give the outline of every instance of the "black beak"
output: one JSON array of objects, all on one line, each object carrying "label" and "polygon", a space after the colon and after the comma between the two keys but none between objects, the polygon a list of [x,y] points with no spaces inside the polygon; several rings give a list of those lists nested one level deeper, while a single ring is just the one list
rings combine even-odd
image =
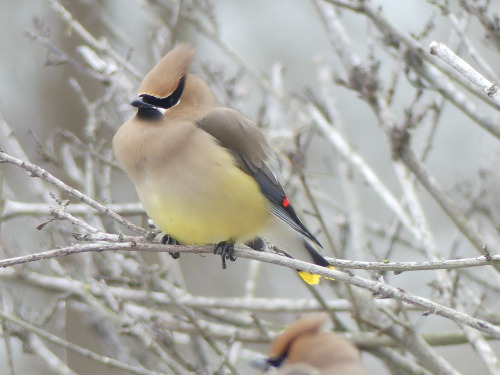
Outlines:
[{"label": "black beak", "polygon": [[145,102],[144,102],[142,97],[138,97],[130,103],[133,106],[137,108],[145,108],[154,109],[157,107],[153,105]]},{"label": "black beak", "polygon": [[254,368],[265,372],[269,370],[272,366],[266,358],[255,358],[250,361],[250,366],[252,366]]}]

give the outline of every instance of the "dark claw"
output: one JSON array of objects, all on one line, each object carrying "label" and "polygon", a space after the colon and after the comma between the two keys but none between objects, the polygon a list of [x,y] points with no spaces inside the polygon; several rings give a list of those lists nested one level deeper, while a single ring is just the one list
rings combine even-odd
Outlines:
[{"label": "dark claw", "polygon": [[174,259],[179,259],[180,257],[180,252],[169,252],[169,255]]},{"label": "dark claw", "polygon": [[[167,234],[165,234],[162,239],[162,244],[175,245],[180,245],[180,242],[179,242],[173,237]],[[177,259],[180,258],[180,252],[169,252],[173,259]]]},{"label": "dark claw", "polygon": [[229,259],[230,261],[234,261],[237,259],[234,255],[234,243],[231,243],[226,241],[222,241],[216,245],[214,250],[214,254],[220,254],[222,259],[222,268],[225,269],[227,268],[226,263],[226,259]]}]

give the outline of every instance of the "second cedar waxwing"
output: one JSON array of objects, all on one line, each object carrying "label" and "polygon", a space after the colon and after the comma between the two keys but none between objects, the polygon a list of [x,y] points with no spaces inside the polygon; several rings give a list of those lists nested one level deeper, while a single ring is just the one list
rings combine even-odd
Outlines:
[{"label": "second cedar waxwing", "polygon": [[[168,235],[166,242],[197,245],[216,244],[215,251],[221,254],[224,268],[226,259],[236,260],[232,253],[234,244],[249,242],[261,235],[291,257],[329,268],[329,263],[312,245],[322,246],[298,218],[282,186],[273,171],[276,156],[259,128],[239,112],[220,106],[206,83],[198,77],[187,72],[195,51],[182,43],[173,49],[146,75],[139,88],[139,95],[131,104],[138,109],[135,116],[121,126],[114,137],[113,144],[115,155],[134,183],[140,200],[148,215],[162,231]],[[319,276],[300,271],[303,279],[310,284],[318,284]]]},{"label": "second cedar waxwing", "polygon": [[277,374],[278,375],[368,375],[367,370],[363,367],[358,349],[348,340],[334,333],[322,333],[321,329],[329,318],[327,314],[312,314],[294,321],[284,332],[277,336],[271,345],[269,352],[269,357],[266,362],[269,366],[281,367]]}]

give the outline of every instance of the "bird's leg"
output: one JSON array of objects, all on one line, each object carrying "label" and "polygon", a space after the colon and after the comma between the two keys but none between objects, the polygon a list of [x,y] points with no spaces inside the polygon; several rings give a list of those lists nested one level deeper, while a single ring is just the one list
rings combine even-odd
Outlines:
[{"label": "bird's leg", "polygon": [[[163,244],[172,245],[180,245],[181,243],[179,242],[173,237],[167,234],[165,234],[162,239],[161,243]],[[180,253],[178,252],[169,252],[173,259],[177,259],[180,257]]]},{"label": "bird's leg", "polygon": [[236,260],[236,256],[234,256],[234,245],[235,241],[230,239],[231,240],[219,242],[215,247],[214,252],[214,254],[220,254],[222,259],[222,268],[226,270],[226,259],[229,259],[230,261],[234,261]]}]

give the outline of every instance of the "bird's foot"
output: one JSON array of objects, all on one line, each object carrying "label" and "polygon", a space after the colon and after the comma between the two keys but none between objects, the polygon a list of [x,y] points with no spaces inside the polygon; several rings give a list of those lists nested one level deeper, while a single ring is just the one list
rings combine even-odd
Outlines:
[{"label": "bird's foot", "polygon": [[265,251],[267,247],[266,244],[266,243],[261,237],[257,237],[245,243],[247,246],[257,251]]},{"label": "bird's foot", "polygon": [[214,254],[220,254],[222,259],[222,268],[226,270],[226,261],[228,258],[231,262],[236,260],[236,256],[234,256],[234,242],[227,241],[223,241],[221,242],[220,242],[216,245],[214,250]]},{"label": "bird's foot", "polygon": [[[173,237],[167,234],[165,234],[162,239],[162,244],[173,245],[180,245],[181,243],[179,242]],[[173,259],[177,259],[180,257],[180,253],[178,252],[169,252]]]}]

